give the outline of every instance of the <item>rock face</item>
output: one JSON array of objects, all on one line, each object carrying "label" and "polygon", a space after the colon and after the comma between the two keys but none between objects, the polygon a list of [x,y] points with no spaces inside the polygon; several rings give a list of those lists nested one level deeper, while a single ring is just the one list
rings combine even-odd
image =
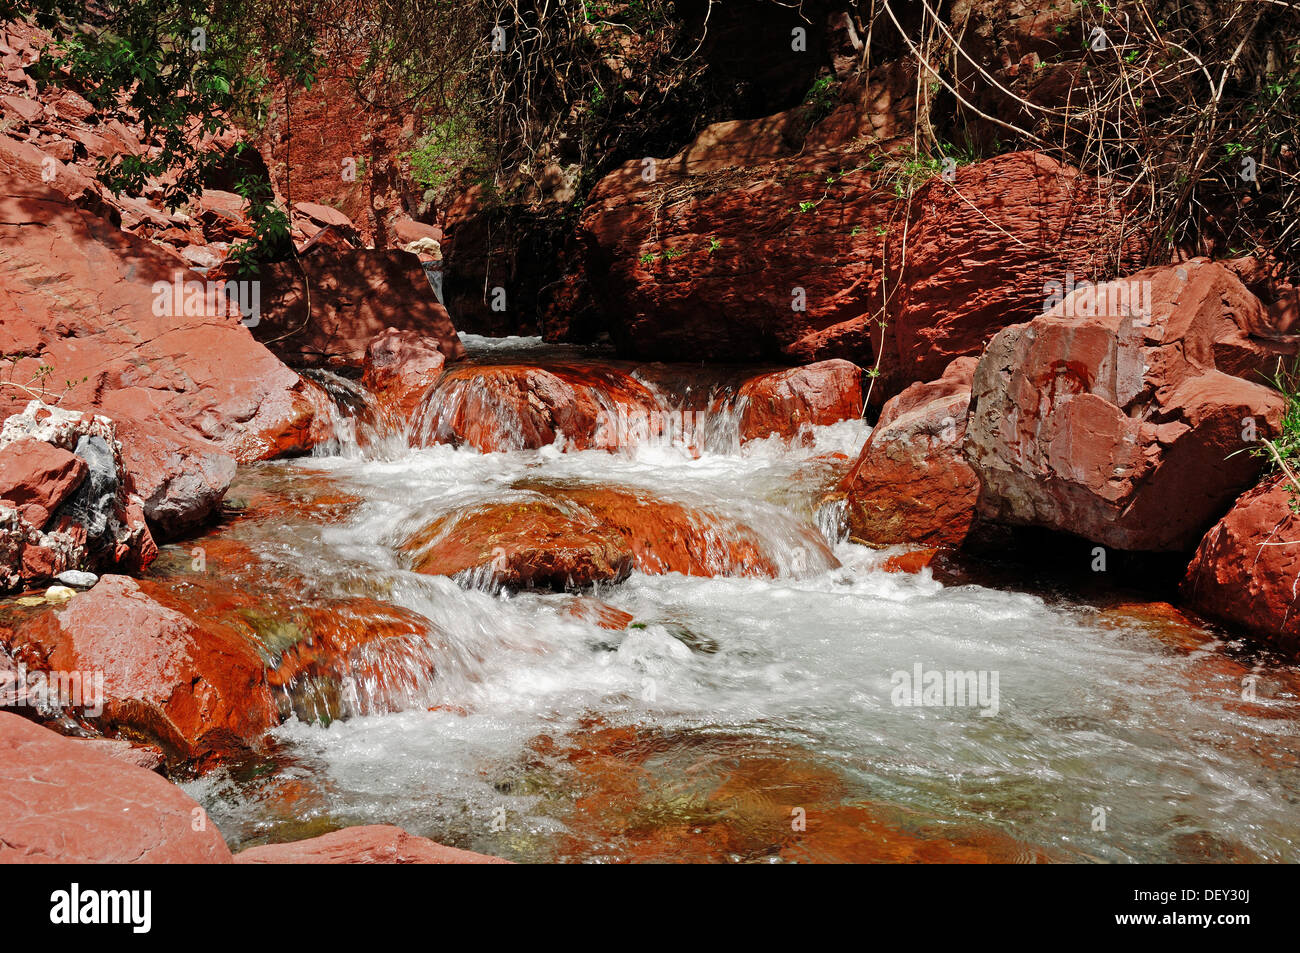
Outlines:
[{"label": "rock face", "polygon": [[304,252],[298,260],[264,267],[263,319],[254,327],[254,334],[293,366],[360,366],[370,341],[391,326],[436,339],[445,358],[456,361],[465,351],[417,256],[399,249],[346,249],[317,245]]},{"label": "rock face", "polygon": [[178,788],[151,771],[127,763],[84,742],[66,738],[11,713],[0,713],[0,863],[229,863],[231,855],[215,825],[203,816],[197,804]]},{"label": "rock face", "polygon": [[847,494],[849,528],[852,537],[873,545],[917,543],[932,547],[961,545],[975,516],[979,481],[962,452],[976,358],[956,359],[937,381],[914,384],[887,402],[852,471],[841,487]]},{"label": "rock face", "polygon": [[1197,611],[1260,636],[1292,660],[1300,657],[1300,608],[1296,581],[1300,576],[1300,517],[1292,510],[1292,500],[1300,497],[1283,478],[1270,479],[1243,495],[1232,508],[1203,538],[1190,564],[1181,587],[1184,596]]},{"label": "rock face", "polygon": [[858,417],[863,409],[862,370],[845,360],[832,360],[752,378],[741,386],[737,395],[737,406],[742,408],[739,426],[741,440],[759,439],[774,435],[791,438],[808,426],[820,426]]},{"label": "rock face", "polygon": [[933,379],[957,356],[977,355],[993,332],[1041,312],[1045,276],[1086,275],[1138,268],[1143,243],[1115,233],[1104,186],[1039,154],[1017,153],[954,169],[950,183],[936,173],[907,200],[894,190],[915,173],[886,143],[867,154],[837,145],[799,157],[753,163],[737,152],[711,163],[687,161],[701,146],[658,164],[654,182],[644,181],[641,162],[629,163],[599,182],[580,221],[572,272],[558,293],[569,311],[580,298],[607,317],[614,340],[631,356],[664,360],[772,360],[806,362],[838,357],[869,367],[880,349],[882,378],[872,396],[881,401],[912,382]]},{"label": "rock face", "polygon": [[236,854],[233,862],[243,864],[486,864],[509,863],[501,859],[445,846],[424,838],[411,835],[401,828],[388,825],[369,825],[347,828],[316,837],[294,842],[254,847]]},{"label": "rock face", "polygon": [[619,426],[630,416],[647,416],[660,406],[652,391],[629,374],[610,368],[576,365],[550,366],[513,365],[459,366],[447,371],[426,398],[415,438],[422,444],[441,443],[468,444],[483,452],[534,449],[563,440],[569,449],[614,448],[629,428]]},{"label": "rock face", "polygon": [[94,588],[73,598],[64,609],[46,611],[21,626],[7,638],[15,658],[35,670],[83,674],[83,682],[93,673],[102,673],[102,696],[93,699],[83,683],[83,704],[64,706],[90,724],[158,744],[175,759],[188,760],[249,749],[280,720],[265,676],[264,661],[251,643],[229,628],[213,622],[201,627],[180,610],[185,606],[156,583],[112,575],[102,577]]},{"label": "rock face", "polygon": [[158,553],[139,497],[128,491],[128,479],[115,427],[107,418],[49,407],[32,400],[23,413],[8,417],[0,431],[0,587],[43,584],[65,571],[116,567],[133,572],[145,568]]},{"label": "rock face", "polygon": [[965,452],[981,483],[980,512],[996,521],[1064,530],[1122,550],[1180,551],[1194,547],[1206,529],[1259,474],[1260,461],[1247,454],[1253,440],[1276,435],[1284,400],[1275,390],[1239,377],[1266,365],[1269,349],[1245,335],[1261,305],[1229,270],[1203,259],[1173,267],[1149,269],[1122,281],[1076,290],[1039,319],[1003,330],[991,341],[976,370]]}]

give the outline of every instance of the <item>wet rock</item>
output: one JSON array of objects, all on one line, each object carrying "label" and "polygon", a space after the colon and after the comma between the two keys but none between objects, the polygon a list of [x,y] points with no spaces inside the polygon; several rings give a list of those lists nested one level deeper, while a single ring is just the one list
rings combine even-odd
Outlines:
[{"label": "wet rock", "polygon": [[465,351],[446,311],[439,302],[417,256],[398,249],[341,249],[317,245],[294,261],[275,264],[263,269],[263,319],[254,329],[254,334],[292,365],[312,367],[361,366],[369,342],[390,327],[434,338],[447,360],[460,359]]},{"label": "wet rock", "polygon": [[1300,495],[1284,478],[1272,478],[1242,495],[1223,518],[1208,531],[1197,548],[1181,586],[1182,594],[1197,611],[1255,635],[1289,658],[1300,659],[1300,608],[1296,585],[1300,575],[1300,518],[1292,507]]},{"label": "wet rock", "polygon": [[460,574],[470,584],[568,589],[624,579],[633,567],[646,574],[679,573],[696,576],[743,576],[772,578],[786,572],[797,575],[839,565],[823,539],[812,531],[783,545],[782,553],[773,552],[760,534],[737,519],[712,510],[657,498],[625,488],[533,485],[517,501],[488,503],[463,509],[434,521],[403,540],[399,546],[415,571],[446,575]]},{"label": "wet rock", "polygon": [[226,863],[231,855],[217,829],[185,793],[150,770],[131,765],[94,747],[94,743],[69,739],[10,713],[0,713],[0,863]]},{"label": "wet rock", "polygon": [[433,575],[461,575],[472,584],[502,585],[508,588],[584,588],[598,582],[620,582],[630,573],[633,561],[632,551],[619,533],[607,526],[592,525],[590,519],[578,509],[547,500],[526,500],[514,503],[498,503],[469,508],[440,519],[405,540],[401,546],[413,570]]},{"label": "wet rock", "polygon": [[847,514],[852,537],[873,545],[915,543],[930,546],[958,546],[964,540],[974,518],[980,482],[961,452],[976,358],[958,358],[937,381],[913,384],[887,402],[852,471],[840,488],[847,493]]},{"label": "wet rock", "polygon": [[363,366],[362,383],[378,400],[382,412],[394,423],[410,421],[425,394],[439,379],[446,361],[436,338],[409,331],[388,328],[367,344]]},{"label": "wet rock", "polygon": [[[75,596],[64,608],[52,609],[33,618],[6,638],[15,656],[32,670],[83,673],[82,705],[68,705],[69,714],[101,729],[159,745],[173,758],[188,760],[249,750],[279,719],[265,676],[263,659],[252,644],[235,630],[211,620],[200,625],[185,613],[188,603],[154,582],[107,575],[91,590]],[[102,694],[97,698],[83,686],[92,674],[102,679]]]},{"label": "wet rock", "polygon": [[[1266,363],[1268,349],[1244,333],[1261,305],[1228,269],[1200,258],[1177,266],[1145,270],[1120,281],[1076,291],[1039,319],[1002,330],[989,345],[976,370],[964,453],[981,481],[980,513],[996,521],[1066,531],[1121,550],[1189,551],[1237,495],[1256,480],[1262,462],[1248,453],[1256,440],[1277,434],[1284,401],[1276,391],[1233,374],[1252,374]],[[1222,357],[1232,372],[1218,368]]]},{"label": "wet rock", "polygon": [[625,422],[645,419],[660,406],[651,391],[632,376],[615,368],[573,365],[496,365],[488,366],[458,366],[447,371],[427,397],[415,438],[421,443],[469,444],[484,453],[538,448],[563,441],[567,449],[616,448],[631,429]]},{"label": "wet rock", "polygon": [[807,427],[825,425],[861,416],[864,404],[862,369],[846,360],[829,360],[794,369],[766,374],[751,379],[742,384],[737,395],[737,406],[741,407],[740,434],[742,440],[760,439],[775,435],[788,439],[797,435]]},{"label": "wet rock", "polygon": [[411,835],[401,828],[387,825],[369,825],[346,828],[316,837],[298,841],[250,848],[235,855],[233,862],[243,864],[485,864],[510,863],[502,859],[445,846],[424,838]]},{"label": "wet rock", "polygon": [[565,614],[605,629],[616,631],[624,630],[634,619],[634,615],[594,598],[578,596],[573,598],[563,610]]},{"label": "wet rock", "polygon": [[94,586],[98,580],[98,576],[94,573],[75,570],[69,570],[59,574],[55,577],[57,581],[67,586],[79,588],[89,588]]}]

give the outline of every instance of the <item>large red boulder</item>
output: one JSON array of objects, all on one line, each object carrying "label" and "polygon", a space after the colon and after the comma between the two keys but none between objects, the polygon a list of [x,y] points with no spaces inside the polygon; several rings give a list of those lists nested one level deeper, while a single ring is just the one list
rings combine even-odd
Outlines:
[{"label": "large red boulder", "polygon": [[264,284],[262,319],[254,328],[254,334],[293,366],[361,366],[369,342],[390,327],[434,338],[448,361],[464,356],[464,348],[417,255],[399,249],[350,249],[316,245],[295,260],[266,266],[261,273]]},{"label": "large red boulder", "polygon": [[533,449],[563,441],[568,449],[613,448],[631,430],[627,420],[647,419],[660,405],[651,390],[630,374],[613,368],[582,365],[549,365],[545,367],[511,364],[486,366],[466,365],[450,368],[427,395],[416,437],[422,444],[441,443],[467,444],[485,452]]},{"label": "large red boulder", "polygon": [[0,712],[0,864],[28,863],[103,864],[138,863],[227,863],[232,859],[219,831],[190,797],[154,772],[129,764],[87,742],[66,738],[13,714]]},{"label": "large red boulder", "polygon": [[249,848],[234,856],[234,863],[244,864],[489,864],[510,863],[502,859],[445,846],[425,838],[412,835],[398,827],[387,825],[368,825],[347,828],[304,840]]},{"label": "large red boulder", "polygon": [[401,544],[413,570],[433,575],[462,575],[468,581],[518,588],[584,588],[597,582],[616,583],[626,578],[634,564],[631,549],[611,527],[593,525],[588,517],[547,499],[529,499],[516,502],[501,502],[468,508],[437,520],[413,534]]},{"label": "large red boulder", "polygon": [[89,704],[73,705],[71,714],[99,727],[158,744],[172,757],[185,761],[250,749],[279,721],[262,658],[253,643],[231,628],[216,622],[197,623],[186,614],[187,602],[157,583],[108,574],[89,591],[76,595],[62,609],[51,609],[23,624],[6,637],[14,656],[33,670],[102,675],[102,697],[81,699]]},{"label": "large red boulder", "polygon": [[847,494],[847,516],[852,537],[872,545],[917,543],[932,547],[961,545],[973,521],[979,489],[978,478],[962,454],[973,374],[978,360],[970,357],[954,360],[937,381],[913,384],[887,402],[854,467],[841,487]]},{"label": "large red boulder", "polygon": [[861,416],[864,404],[863,373],[859,367],[846,360],[829,360],[793,369],[765,374],[749,379],[738,389],[736,405],[740,410],[740,440],[759,439],[774,435],[789,439],[807,427],[825,425]]},{"label": "large red boulder", "polygon": [[1297,581],[1300,577],[1300,518],[1293,507],[1300,498],[1300,490],[1283,477],[1272,478],[1244,494],[1221,520],[1211,528],[1199,544],[1182,584],[1182,594],[1198,612],[1259,636],[1289,658],[1300,659],[1300,611]]},{"label": "large red boulder", "polygon": [[1261,463],[1248,452],[1256,440],[1276,436],[1285,400],[1275,390],[1234,374],[1256,374],[1266,363],[1271,349],[1245,334],[1261,304],[1228,269],[1200,258],[1175,266],[1144,270],[1119,281],[1075,291],[1038,319],[999,331],[980,360],[975,376],[965,452],[981,483],[980,512],[995,521],[1063,530],[1121,550],[1181,551],[1193,549],[1207,528],[1258,475]]}]

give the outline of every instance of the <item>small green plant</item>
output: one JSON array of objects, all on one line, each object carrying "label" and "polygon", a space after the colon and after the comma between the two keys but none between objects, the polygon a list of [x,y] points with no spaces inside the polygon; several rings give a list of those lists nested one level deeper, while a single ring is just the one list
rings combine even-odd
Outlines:
[{"label": "small green plant", "polygon": [[1271,439],[1262,437],[1250,450],[1251,455],[1269,460],[1271,465],[1269,469],[1281,472],[1287,483],[1290,510],[1300,515],[1300,357],[1289,368],[1284,367],[1280,358],[1274,373],[1269,382],[1287,401],[1282,417],[1278,437]]}]

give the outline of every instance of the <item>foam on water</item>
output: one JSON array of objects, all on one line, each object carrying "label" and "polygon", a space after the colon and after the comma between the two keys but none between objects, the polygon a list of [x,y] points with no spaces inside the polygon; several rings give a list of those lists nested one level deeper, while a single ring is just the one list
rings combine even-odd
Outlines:
[{"label": "foam on water", "polygon": [[[863,421],[817,429],[811,447],[757,440],[734,452],[696,454],[669,445],[562,454],[557,448],[490,454],[437,445],[371,459],[358,455],[315,458],[297,465],[326,475],[365,501],[343,525],[291,527],[271,550],[326,589],[365,582],[391,602],[427,617],[439,635],[435,678],[410,695],[419,708],[318,724],[292,720],[277,731],[276,772],[218,772],[188,785],[234,843],[295,837],[340,824],[394,823],[444,842],[521,859],[619,859],[624,842],[583,840],[583,789],[564,746],[618,727],[654,732],[666,747],[697,744],[731,766],[737,743],[807,761],[838,780],[833,804],[887,804],[956,828],[969,824],[999,832],[1060,859],[1153,861],[1223,859],[1300,860],[1300,769],[1295,668],[1262,671],[1257,705],[1240,705],[1243,666],[1212,640],[1192,650],[1163,641],[1158,628],[1081,605],[971,585],[944,587],[929,575],[884,573],[882,553],[843,541],[843,509],[821,498],[867,435]],[[766,579],[634,575],[595,594],[636,619],[626,631],[608,631],[568,614],[568,594],[495,594],[404,571],[393,544],[403,528],[481,501],[506,498],[522,480],[615,485],[727,513],[787,554],[806,533],[826,535],[838,559]],[[978,705],[897,705],[899,677],[922,671],[997,673],[996,714],[989,718]],[[248,480],[287,466],[270,463],[248,471]],[[639,810],[631,794],[613,809]],[[762,859],[762,848],[732,859]]]}]

